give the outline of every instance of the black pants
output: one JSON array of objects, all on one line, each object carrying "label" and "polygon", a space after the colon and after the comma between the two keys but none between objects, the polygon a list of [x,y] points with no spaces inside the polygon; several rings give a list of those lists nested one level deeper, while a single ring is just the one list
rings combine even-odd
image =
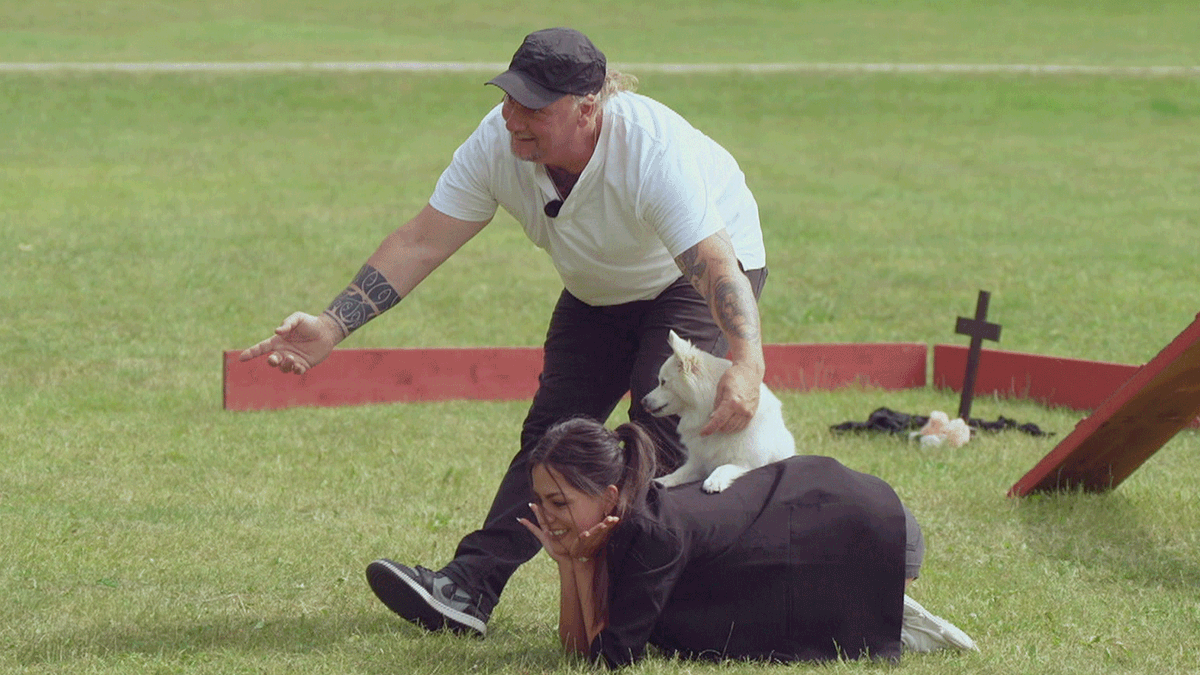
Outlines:
[{"label": "black pants", "polygon": [[[671,354],[667,338],[670,329],[710,353],[725,356],[729,347],[703,297],[682,277],[652,300],[594,308],[563,290],[552,315],[544,347],[544,361],[539,386],[522,428],[520,450],[507,468],[483,527],[463,538],[453,560],[442,571],[461,586],[480,595],[480,608],[489,614],[514,571],[538,552],[541,544],[517,521],[518,516],[534,520],[528,504],[533,496],[526,457],[550,426],[569,417],[587,416],[604,423],[628,391],[631,395],[629,418],[645,426],[658,441],[660,470],[663,475],[681,464],[686,456],[675,430],[677,418],[653,418],[642,408],[641,398],[656,386],[659,367]],[[765,268],[746,272],[757,299],[768,273]]]}]

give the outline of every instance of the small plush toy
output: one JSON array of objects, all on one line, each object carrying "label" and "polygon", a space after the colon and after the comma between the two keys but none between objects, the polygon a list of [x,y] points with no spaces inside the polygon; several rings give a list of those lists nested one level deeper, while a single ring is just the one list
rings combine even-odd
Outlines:
[{"label": "small plush toy", "polygon": [[928,422],[918,431],[911,435],[919,436],[922,447],[937,447],[945,443],[954,448],[962,447],[970,440],[971,431],[966,422],[959,417],[951,421],[945,412],[936,410],[931,412]]}]

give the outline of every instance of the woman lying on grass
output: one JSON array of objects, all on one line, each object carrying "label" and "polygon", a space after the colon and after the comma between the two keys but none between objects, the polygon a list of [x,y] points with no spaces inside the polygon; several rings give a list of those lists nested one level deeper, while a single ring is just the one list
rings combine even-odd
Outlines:
[{"label": "woman lying on grass", "polygon": [[924,651],[946,647],[976,649],[971,639],[951,624],[929,613],[905,595],[906,584],[917,577],[924,551],[920,529],[891,488],[880,479],[848,469],[830,457],[798,456],[748,472],[722,493],[705,494],[696,483],[667,490],[654,482],[654,443],[643,429],[629,422],[612,431],[589,419],[570,419],[551,428],[530,456],[536,524],[521,518],[558,566],[561,589],[559,634],[564,649],[616,667],[639,660],[650,643],[671,654],[694,658],[742,658],[784,661],[870,657],[897,660],[903,648]]}]

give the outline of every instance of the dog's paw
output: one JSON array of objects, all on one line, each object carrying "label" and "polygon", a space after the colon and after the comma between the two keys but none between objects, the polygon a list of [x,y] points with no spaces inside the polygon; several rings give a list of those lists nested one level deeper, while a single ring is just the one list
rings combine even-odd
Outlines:
[{"label": "dog's paw", "polygon": [[674,472],[660,477],[654,480],[663,487],[666,488],[670,488],[687,482],[687,476],[679,471]]},{"label": "dog's paw", "polygon": [[707,493],[718,493],[723,491],[729,487],[736,479],[748,471],[745,468],[730,464],[726,464],[719,467],[711,473],[701,486],[703,491]]}]

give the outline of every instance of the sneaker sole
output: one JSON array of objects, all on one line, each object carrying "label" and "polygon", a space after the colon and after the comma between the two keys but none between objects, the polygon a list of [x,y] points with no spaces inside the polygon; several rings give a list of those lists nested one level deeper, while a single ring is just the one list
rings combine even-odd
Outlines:
[{"label": "sneaker sole", "polygon": [[385,560],[378,560],[368,565],[366,572],[368,582],[376,596],[393,612],[429,631],[449,629],[457,633],[471,632],[482,637],[486,635],[486,623],[474,617],[446,605],[435,598],[416,581],[402,571],[392,562]]},{"label": "sneaker sole", "polygon": [[939,648],[952,647],[963,650],[980,651],[973,639],[955,625],[941,617],[934,615],[909,596],[905,595],[904,600],[905,609],[904,628],[923,633],[928,636],[934,636],[932,641],[938,643]]}]

